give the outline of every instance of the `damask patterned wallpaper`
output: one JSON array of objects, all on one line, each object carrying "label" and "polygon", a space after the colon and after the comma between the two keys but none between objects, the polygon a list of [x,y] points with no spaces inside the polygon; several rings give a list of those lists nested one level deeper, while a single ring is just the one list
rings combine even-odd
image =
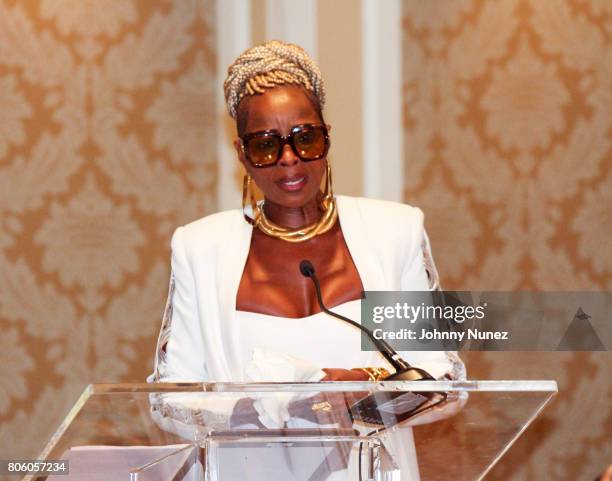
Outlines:
[{"label": "damask patterned wallpaper", "polygon": [[[448,289],[515,290],[609,290],[612,286],[612,2],[605,0],[431,0],[427,2],[403,0],[403,46],[406,200],[423,208],[443,286]],[[592,480],[612,459],[612,356],[608,353],[464,353],[470,377],[488,379],[557,379],[561,394],[487,478],[500,481],[546,481]]]},{"label": "damask patterned wallpaper", "polygon": [[214,83],[216,76],[215,3],[211,0],[151,1],[125,0],[0,0],[0,323],[0,459],[35,456],[88,382],[142,381],[150,371],[168,279],[169,240],[173,227],[216,210],[216,140]]}]

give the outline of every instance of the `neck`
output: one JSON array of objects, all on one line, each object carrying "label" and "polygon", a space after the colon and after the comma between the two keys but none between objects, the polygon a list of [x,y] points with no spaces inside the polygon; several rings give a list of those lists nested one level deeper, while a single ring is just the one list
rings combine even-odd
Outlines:
[{"label": "neck", "polygon": [[301,207],[291,207],[283,206],[267,199],[264,201],[264,210],[267,218],[275,224],[292,229],[296,229],[310,225],[319,221],[322,215],[321,203],[318,195],[315,199]]}]

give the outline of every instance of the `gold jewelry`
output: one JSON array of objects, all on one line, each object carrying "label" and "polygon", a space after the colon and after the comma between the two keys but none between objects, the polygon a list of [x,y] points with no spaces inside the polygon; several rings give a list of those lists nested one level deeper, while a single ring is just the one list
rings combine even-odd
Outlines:
[{"label": "gold jewelry", "polygon": [[[252,179],[249,174],[245,174],[243,181],[242,205],[243,213],[245,220],[249,223],[255,226],[260,214],[259,207],[256,202],[254,194],[251,188]],[[249,216],[246,211],[246,206],[248,200],[250,203],[253,217]]]},{"label": "gold jewelry", "polygon": [[332,406],[329,402],[325,401],[324,402],[320,402],[314,403],[311,407],[312,411],[316,412],[320,411],[327,412],[331,411],[332,407]]},{"label": "gold jewelry", "polygon": [[358,368],[369,376],[369,381],[379,381],[383,380],[391,374],[384,368],[367,367],[363,368]]},{"label": "gold jewelry", "polygon": [[[333,195],[331,168],[327,161],[325,186],[322,200],[323,214],[319,221],[313,224],[297,229],[286,228],[278,225],[269,220],[266,216],[262,205],[258,205],[255,199],[251,186],[252,178],[247,174],[245,175],[243,183],[243,193],[242,200],[243,212],[246,220],[266,234],[289,242],[302,242],[329,231],[334,225],[338,216],[335,199]],[[246,212],[246,206],[248,200],[252,210],[252,217],[248,216]]]},{"label": "gold jewelry", "polygon": [[332,177],[331,168],[329,160],[327,160],[326,167],[326,178],[324,192],[323,202],[325,202],[327,198],[328,200],[333,198]]}]

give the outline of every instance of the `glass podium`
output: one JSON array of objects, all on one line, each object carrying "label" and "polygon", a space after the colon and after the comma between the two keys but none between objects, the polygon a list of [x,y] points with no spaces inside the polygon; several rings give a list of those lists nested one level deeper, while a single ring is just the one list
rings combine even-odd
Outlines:
[{"label": "glass podium", "polygon": [[69,460],[69,472],[45,477],[29,475],[23,480],[86,481],[104,480],[159,481],[293,480],[308,481],[368,480],[393,481],[480,481],[537,416],[557,391],[556,381],[384,381],[375,382],[273,383],[207,383],[103,384],[89,385],[39,456],[39,460]]}]

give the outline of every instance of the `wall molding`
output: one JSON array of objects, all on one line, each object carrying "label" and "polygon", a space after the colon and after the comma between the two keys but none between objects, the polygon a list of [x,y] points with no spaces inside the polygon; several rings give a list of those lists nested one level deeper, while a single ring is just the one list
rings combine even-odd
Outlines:
[{"label": "wall molding", "polygon": [[235,152],[232,143],[235,135],[233,122],[228,116],[226,109],[223,91],[223,83],[228,65],[242,52],[251,45],[251,0],[224,0],[216,3],[217,7],[216,17],[217,27],[217,80],[216,84],[217,106],[217,125],[219,130],[217,136],[217,158],[218,173],[217,196],[217,207],[219,211],[238,208],[241,204],[241,187],[236,174],[238,166]]},{"label": "wall molding", "polygon": [[265,0],[266,10],[266,39],[271,40],[275,39],[298,44],[304,48],[313,58],[317,59],[317,50],[318,46],[317,37],[317,1],[313,0]]},{"label": "wall molding", "polygon": [[404,176],[403,153],[402,92],[402,65],[401,0],[362,0],[362,86],[363,124],[363,191],[365,196],[401,202],[403,198]]}]

